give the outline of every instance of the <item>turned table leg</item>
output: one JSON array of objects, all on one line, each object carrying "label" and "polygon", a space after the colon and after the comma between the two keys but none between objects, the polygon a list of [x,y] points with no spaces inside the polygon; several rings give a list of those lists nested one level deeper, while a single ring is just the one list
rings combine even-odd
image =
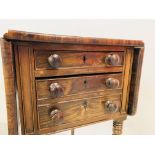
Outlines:
[{"label": "turned table leg", "polygon": [[74,128],[72,128],[71,131],[71,135],[74,135]]},{"label": "turned table leg", "polygon": [[123,125],[123,121],[119,121],[115,120],[114,122],[113,120],[113,135],[121,135],[122,133]]}]

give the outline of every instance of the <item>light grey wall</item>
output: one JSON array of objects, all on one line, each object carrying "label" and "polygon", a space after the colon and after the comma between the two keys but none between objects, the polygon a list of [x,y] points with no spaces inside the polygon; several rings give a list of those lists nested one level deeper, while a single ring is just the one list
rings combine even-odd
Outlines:
[{"label": "light grey wall", "polygon": [[[155,65],[155,20],[0,20],[0,38],[9,29],[23,30],[25,31],[45,33],[51,34],[72,35],[84,36],[97,37],[107,38],[130,39],[142,39],[145,43],[145,51],[141,82],[138,109],[137,114],[133,117],[128,117],[127,121],[125,121],[124,126],[124,134],[155,134],[155,95],[154,91],[155,85],[155,73],[154,69]],[[5,104],[4,85],[2,67],[1,58],[0,61],[0,87],[1,85],[0,94],[0,134],[7,134],[6,108]],[[110,121],[108,122],[100,123],[93,125],[76,129],[75,134],[111,134],[111,130],[112,122]],[[71,132],[67,131],[59,134],[68,134]]]}]

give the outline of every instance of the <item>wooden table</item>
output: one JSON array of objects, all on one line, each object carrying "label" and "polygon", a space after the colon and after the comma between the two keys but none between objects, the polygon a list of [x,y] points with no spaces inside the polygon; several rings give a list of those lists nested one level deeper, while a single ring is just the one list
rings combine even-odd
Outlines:
[{"label": "wooden table", "polygon": [[74,128],[108,120],[113,120],[113,134],[118,135],[122,133],[123,121],[130,115],[136,114],[139,87],[144,48],[144,44],[142,41],[132,40],[107,39],[86,37],[64,36],[33,33],[12,30],[7,32],[1,40],[1,47],[4,72],[6,98],[8,122],[8,128],[9,134],[48,134],[71,129],[74,135]]}]

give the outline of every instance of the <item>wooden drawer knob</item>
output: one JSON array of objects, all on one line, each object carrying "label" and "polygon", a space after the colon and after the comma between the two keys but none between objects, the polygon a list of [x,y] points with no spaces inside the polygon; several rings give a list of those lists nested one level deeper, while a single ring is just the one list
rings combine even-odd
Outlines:
[{"label": "wooden drawer knob", "polygon": [[110,54],[106,56],[105,61],[106,64],[111,65],[113,66],[121,64],[120,63],[120,59],[119,55],[115,54]]},{"label": "wooden drawer knob", "polygon": [[118,111],[118,105],[115,103],[111,101],[106,101],[105,106],[105,110],[110,113],[114,113]]},{"label": "wooden drawer knob", "polygon": [[63,92],[63,88],[61,87],[62,86],[57,83],[52,83],[50,86],[50,91],[53,98],[60,97],[64,95]]},{"label": "wooden drawer knob", "polygon": [[61,110],[57,108],[51,108],[50,112],[50,116],[52,120],[59,120],[63,118],[63,114]]},{"label": "wooden drawer knob", "polygon": [[108,78],[105,83],[105,84],[107,88],[115,89],[119,87],[119,80],[117,79],[112,78]]},{"label": "wooden drawer knob", "polygon": [[59,55],[55,54],[52,55],[48,57],[48,61],[51,67],[56,68],[61,66],[62,62],[62,61]]}]

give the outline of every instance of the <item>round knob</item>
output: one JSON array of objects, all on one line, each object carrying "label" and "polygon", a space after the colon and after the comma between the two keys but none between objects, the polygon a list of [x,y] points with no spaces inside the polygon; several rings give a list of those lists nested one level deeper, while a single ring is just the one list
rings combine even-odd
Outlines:
[{"label": "round knob", "polygon": [[108,80],[107,78],[105,84],[107,88],[114,88],[112,89],[117,88],[119,87],[119,80],[117,79],[112,78],[108,78]]},{"label": "round knob", "polygon": [[105,59],[105,63],[109,65],[119,65],[120,63],[120,59],[119,55],[114,54],[111,54],[107,55]]},{"label": "round knob", "polygon": [[51,67],[56,68],[60,66],[61,66],[62,62],[62,61],[59,55],[55,54],[52,55],[48,57],[48,61],[51,66]]},{"label": "round knob", "polygon": [[52,108],[50,111],[50,116],[52,120],[58,120],[62,119],[63,115],[62,111],[60,109],[56,108]]},{"label": "round knob", "polygon": [[53,98],[54,96],[54,98],[63,96],[63,88],[57,83],[52,83],[50,86],[50,91]]},{"label": "round knob", "polygon": [[106,111],[110,113],[114,113],[118,111],[118,105],[115,103],[111,101],[106,101],[105,106]]}]

